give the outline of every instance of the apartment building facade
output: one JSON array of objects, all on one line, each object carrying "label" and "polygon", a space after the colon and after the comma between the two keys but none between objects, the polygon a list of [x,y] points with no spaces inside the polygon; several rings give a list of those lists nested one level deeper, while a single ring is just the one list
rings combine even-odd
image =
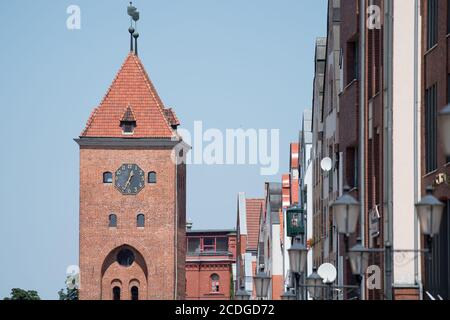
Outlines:
[{"label": "apartment building facade", "polygon": [[[329,0],[325,63],[316,57],[316,61],[326,65],[322,90],[320,69],[316,68],[313,105],[314,225],[313,249],[315,265],[329,261],[337,267],[339,284],[357,284],[345,259],[346,252],[360,238],[366,248],[372,249],[369,265],[373,266],[362,282],[361,292],[364,299],[420,299],[422,282],[420,269],[423,255],[417,253],[421,246],[415,204],[419,201],[422,184],[419,178],[419,138],[421,119],[417,116],[421,98],[418,93],[420,86],[419,53],[421,47],[418,2],[407,0],[335,1]],[[343,186],[349,186],[351,195],[361,203],[358,232],[345,242],[343,237],[334,233],[335,223],[330,205],[343,194]],[[333,167],[329,173],[321,173],[320,160],[327,156],[332,159]],[[346,290],[337,298],[352,299],[359,295],[357,291]],[[382,276],[383,280],[372,284],[366,281],[370,276]],[[335,90],[338,95],[334,101]]]},{"label": "apartment building facade", "polygon": [[446,205],[439,234],[433,241],[432,258],[424,264],[424,289],[434,298],[450,299],[450,238],[449,234],[450,220],[450,159],[444,154],[443,137],[439,135],[439,128],[441,124],[438,119],[438,114],[450,101],[450,52],[449,48],[450,20],[450,1],[426,0],[421,0],[422,30],[421,70],[422,74],[421,99],[422,99],[420,117],[422,123],[420,135],[421,144],[420,157],[421,162],[420,173],[422,181],[421,194],[424,195],[426,186],[433,186],[435,196]]},{"label": "apartment building facade", "polygon": [[264,209],[260,217],[257,260],[257,272],[264,272],[271,277],[271,283],[268,294],[269,299],[276,300],[280,300],[284,290],[283,254],[282,246],[283,244],[283,235],[282,230],[283,226],[282,201],[282,183],[268,182],[265,185]]}]

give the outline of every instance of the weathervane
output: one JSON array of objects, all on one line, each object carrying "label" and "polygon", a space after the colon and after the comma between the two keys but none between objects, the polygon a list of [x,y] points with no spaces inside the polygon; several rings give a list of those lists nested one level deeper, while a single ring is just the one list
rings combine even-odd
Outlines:
[{"label": "weathervane", "polygon": [[[136,7],[134,7],[132,3],[131,1],[127,9],[127,12],[130,17],[130,26],[128,30],[130,34],[130,51],[133,52],[133,50],[137,56],[138,54],[138,41],[139,34],[137,30],[137,21],[139,20],[140,16],[139,12]],[[134,50],[133,47],[133,37],[134,39]],[[134,28],[133,25],[133,20],[134,22]]]}]

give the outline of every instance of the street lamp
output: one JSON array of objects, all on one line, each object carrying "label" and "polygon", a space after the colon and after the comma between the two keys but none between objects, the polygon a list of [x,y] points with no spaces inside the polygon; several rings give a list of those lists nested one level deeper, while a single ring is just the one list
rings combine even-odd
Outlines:
[{"label": "street lamp", "polygon": [[289,257],[290,267],[291,272],[299,274],[303,273],[306,267],[307,257],[308,250],[305,245],[301,243],[300,239],[296,238],[293,245],[288,250]]},{"label": "street lamp", "polygon": [[443,214],[444,204],[435,197],[433,195],[433,187],[427,187],[427,195],[422,198],[420,202],[416,204],[417,213],[420,221],[421,229],[423,234],[432,237],[439,233],[440,226]]},{"label": "street lamp", "polygon": [[241,288],[236,292],[235,296],[236,300],[250,300],[251,295],[243,288]]},{"label": "street lamp", "polygon": [[362,243],[361,239],[357,239],[357,244],[349,250],[348,255],[350,262],[352,270],[352,273],[357,276],[361,276],[362,277],[365,273],[368,267],[369,258],[370,252],[370,250],[366,248],[362,245]]},{"label": "street lamp", "polygon": [[284,292],[281,296],[281,300],[284,300],[289,301],[296,300],[297,298],[296,294],[291,290],[288,290]]},{"label": "street lamp", "polygon": [[361,290],[362,285],[363,277],[368,267],[369,257],[371,251],[363,246],[360,238],[357,239],[357,244],[349,250],[348,255],[353,275],[357,278],[360,288],[359,296],[362,300],[362,288]]},{"label": "street lamp", "polygon": [[271,279],[266,273],[260,272],[254,276],[254,280],[256,295],[259,299],[266,298],[268,294],[268,291]]},{"label": "street lamp", "polygon": [[350,189],[347,185],[344,189],[344,194],[331,205],[333,213],[336,218],[337,229],[339,233],[348,236],[356,232],[356,230],[359,214],[359,202],[353,197],[349,193]]},{"label": "street lamp", "polygon": [[444,142],[445,155],[450,156],[450,104],[449,104],[439,113],[440,119],[441,117],[442,122],[440,126],[441,135]]},{"label": "street lamp", "polygon": [[317,268],[313,268],[313,273],[308,276],[306,280],[306,283],[308,287],[308,291],[311,297],[315,300],[317,300],[321,298],[321,294],[322,290],[321,285],[323,284],[323,280],[317,272]]}]

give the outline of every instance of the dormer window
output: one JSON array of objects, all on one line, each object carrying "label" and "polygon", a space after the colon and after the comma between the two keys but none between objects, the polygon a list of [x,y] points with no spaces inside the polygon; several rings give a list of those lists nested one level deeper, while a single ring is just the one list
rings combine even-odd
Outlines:
[{"label": "dormer window", "polygon": [[121,121],[121,123],[120,125],[122,129],[122,133],[125,134],[133,134],[136,126],[136,121]]},{"label": "dormer window", "polygon": [[122,134],[127,135],[132,135],[136,126],[136,120],[132,109],[131,106],[128,106],[123,115],[122,119],[120,123],[120,127],[122,128]]}]

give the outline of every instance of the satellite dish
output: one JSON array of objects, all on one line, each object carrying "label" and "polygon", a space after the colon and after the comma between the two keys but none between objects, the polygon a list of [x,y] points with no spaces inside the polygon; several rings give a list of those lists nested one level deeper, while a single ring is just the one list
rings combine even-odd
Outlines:
[{"label": "satellite dish", "polygon": [[324,283],[329,284],[333,283],[336,279],[337,275],[337,271],[334,265],[333,265],[329,263],[324,263],[319,267],[317,272],[321,278],[322,278]]},{"label": "satellite dish", "polygon": [[328,157],[327,157],[323,159],[322,158],[321,165],[321,169],[326,172],[329,172],[332,168],[332,159]]}]

